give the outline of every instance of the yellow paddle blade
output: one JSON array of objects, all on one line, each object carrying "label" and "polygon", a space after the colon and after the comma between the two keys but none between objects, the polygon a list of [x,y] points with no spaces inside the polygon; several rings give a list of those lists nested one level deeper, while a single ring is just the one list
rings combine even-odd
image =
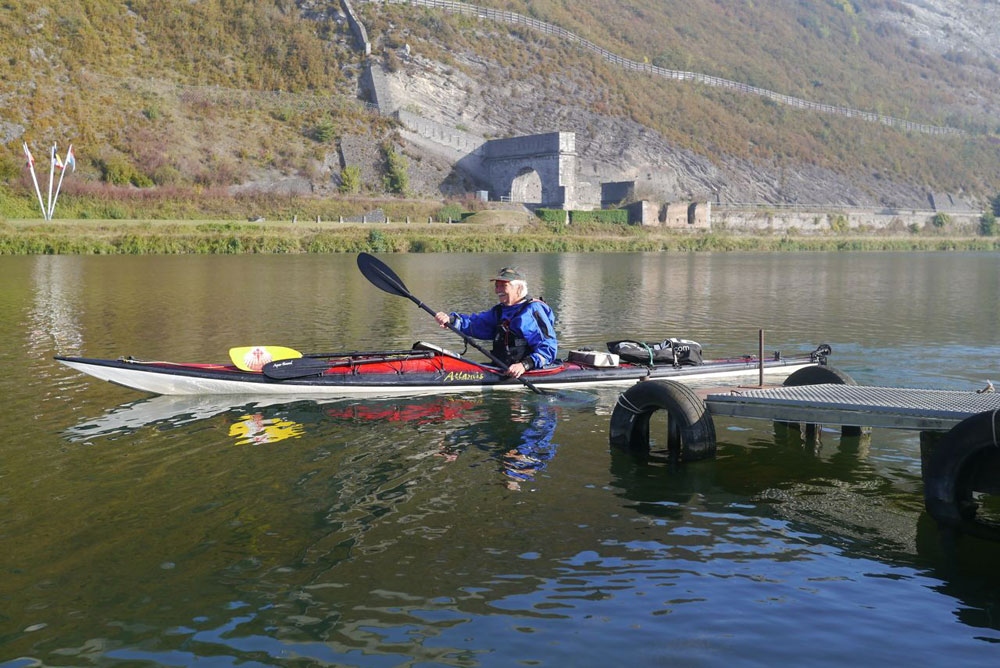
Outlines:
[{"label": "yellow paddle blade", "polygon": [[236,367],[244,371],[260,371],[264,365],[272,361],[297,358],[302,358],[302,353],[290,348],[278,346],[249,346],[231,348],[229,352],[230,358]]}]

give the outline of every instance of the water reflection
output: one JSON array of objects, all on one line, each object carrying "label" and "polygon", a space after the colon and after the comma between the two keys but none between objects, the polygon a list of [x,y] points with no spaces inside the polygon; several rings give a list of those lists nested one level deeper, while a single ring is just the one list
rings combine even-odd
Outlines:
[{"label": "water reflection", "polygon": [[[50,361],[57,352],[199,360],[232,346],[269,339],[305,350],[356,349],[371,343],[402,348],[419,339],[454,345],[419,308],[370,287],[349,256],[41,258],[3,260],[0,328],[7,342],[2,387],[9,427],[0,441],[0,654],[15,665],[192,664],[490,665],[551,664],[723,665],[759,655],[779,664],[895,663],[958,656],[964,665],[994,665],[1000,615],[997,545],[944,535],[922,511],[918,439],[882,432],[854,442],[824,431],[819,439],[779,438],[757,422],[722,432],[718,459],[676,469],[608,458],[607,425],[615,397],[603,395],[596,410],[546,404],[530,395],[459,396],[442,402],[344,401],[158,398],[135,401],[131,392],[64,373]],[[529,255],[522,264],[560,315],[560,337],[566,349],[627,336],[652,339],[680,332],[721,352],[743,352],[764,323],[774,347],[796,349],[827,340],[835,349],[834,363],[863,383],[977,389],[998,375],[997,308],[1000,286],[996,254],[655,254]],[[482,307],[483,266],[504,266],[512,256],[394,256],[392,266],[428,303],[460,310]],[[280,421],[302,425],[298,437],[249,447],[235,442]]]},{"label": "water reflection", "polygon": [[31,274],[34,302],[29,314],[26,350],[36,356],[50,347],[61,355],[78,355],[84,342],[81,329],[79,307],[80,296],[83,290],[83,264],[71,258],[42,256],[37,258],[32,267]]},{"label": "water reflection", "polygon": [[[290,405],[289,398],[252,398],[243,396],[223,395],[168,396],[162,395],[129,402],[108,410],[101,416],[83,421],[66,429],[63,435],[73,443],[104,437],[129,434],[145,427],[174,428],[207,419],[220,414],[232,411],[244,413],[230,429],[230,435],[237,438],[252,440],[257,433],[266,433],[267,426],[276,426],[282,419],[279,413],[284,406]],[[286,439],[293,434],[281,436]],[[302,435],[300,430],[295,435]]]},{"label": "water reflection", "polygon": [[293,421],[277,417],[265,417],[261,412],[248,415],[241,416],[237,422],[230,426],[229,436],[236,438],[237,445],[255,445],[273,443],[290,438],[298,438],[304,433],[305,429],[304,425]]},{"label": "water reflection", "polygon": [[[926,586],[958,600],[953,612],[964,624],[994,631],[1000,629],[1000,574],[994,566],[1000,554],[1000,543],[957,533],[939,525],[923,510],[919,460],[899,460],[899,466],[886,471],[871,460],[871,434],[841,436],[838,429],[824,429],[812,437],[776,424],[773,439],[762,435],[759,427],[744,430],[752,434],[745,440],[731,438],[732,432],[721,432],[717,459],[681,465],[665,456],[641,460],[627,453],[613,451],[610,468],[614,490],[628,505],[654,525],[672,534],[671,544],[687,543],[690,554],[716,560],[721,553],[756,560],[765,555],[778,560],[825,562],[815,576],[863,581],[872,577],[903,580],[926,579]],[[837,566],[828,562],[831,547],[844,561]],[[886,430],[875,430],[875,438],[886,439]],[[1000,641],[994,633],[982,639]]]},{"label": "water reflection", "polygon": [[557,451],[553,439],[559,419],[560,405],[547,399],[519,393],[499,393],[487,395],[445,395],[430,397],[352,400],[291,400],[287,398],[231,396],[157,396],[126,403],[109,410],[99,417],[85,420],[64,430],[64,437],[71,442],[93,443],[98,439],[132,434],[144,428],[170,430],[218,416],[226,416],[227,434],[237,445],[263,445],[301,437],[325,423],[378,423],[384,425],[407,425],[419,429],[431,425],[446,426],[437,432],[434,455],[449,463],[457,461],[462,453],[471,448],[488,453],[499,465],[500,472],[507,487],[517,491],[523,482],[535,481]]},{"label": "water reflection", "polygon": [[436,447],[431,454],[447,463],[457,462],[465,451],[473,449],[486,453],[499,464],[499,470],[508,489],[519,490],[522,483],[534,481],[557,452],[553,439],[559,419],[560,404],[531,395],[510,392],[466,397],[458,396],[351,403],[329,408],[325,412],[330,417],[355,421],[372,421],[421,425],[449,423],[452,428],[439,432]]}]

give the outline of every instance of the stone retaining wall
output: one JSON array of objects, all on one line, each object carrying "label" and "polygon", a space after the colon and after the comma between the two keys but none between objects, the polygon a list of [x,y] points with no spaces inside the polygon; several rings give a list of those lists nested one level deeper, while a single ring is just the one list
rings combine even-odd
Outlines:
[{"label": "stone retaining wall", "polygon": [[349,25],[357,40],[360,48],[367,57],[371,54],[371,45],[368,39],[367,32],[363,24],[358,17],[349,0],[341,0],[341,5],[347,17]]},{"label": "stone retaining wall", "polygon": [[[711,214],[711,229],[717,231],[742,231],[758,233],[763,232],[783,234],[824,235],[838,233],[858,233],[905,234],[913,231],[933,228],[932,220],[937,212],[930,210],[864,210],[860,209],[830,210],[770,210],[765,207],[740,208],[721,205],[714,205]],[[979,231],[980,214],[975,212],[947,214],[950,220],[940,231],[953,234],[975,234]]]}]

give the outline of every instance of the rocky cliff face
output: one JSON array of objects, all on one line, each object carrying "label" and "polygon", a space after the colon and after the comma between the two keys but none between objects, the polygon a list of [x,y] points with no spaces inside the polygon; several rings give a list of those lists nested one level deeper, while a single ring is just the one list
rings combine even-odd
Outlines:
[{"label": "rocky cliff face", "polygon": [[[574,131],[579,159],[581,192],[599,193],[600,182],[636,181],[636,197],[666,201],[688,199],[733,203],[743,202],[835,205],[924,209],[932,206],[931,188],[924,183],[908,182],[861,167],[847,174],[800,161],[770,162],[717,154],[709,155],[678,147],[658,132],[622,116],[596,114],[592,102],[599,92],[580,85],[574,78],[524,74],[486,60],[469,51],[451,51],[454,63],[447,66],[405,48],[393,53],[394,71],[386,74],[392,109],[402,109],[461,132],[492,138],[560,131]],[[866,9],[869,16],[914,48],[943,55],[968,67],[985,71],[997,68],[1000,56],[1000,4],[994,0],[891,0]],[[1000,117],[1000,92],[970,88],[959,104],[973,116]],[[413,183],[428,193],[454,193],[455,177],[452,171],[450,186],[416,174]],[[412,151],[443,157],[448,153],[434,150],[433,138],[418,138],[411,131]],[[959,205],[981,206],[973,194],[951,193]]]},{"label": "rocky cliff face", "polygon": [[[780,165],[756,163],[731,157],[714,160],[674,146],[660,134],[629,119],[599,115],[577,104],[567,104],[565,94],[555,95],[549,82],[539,79],[510,77],[496,71],[496,64],[479,61],[473,54],[453,54],[464,66],[465,72],[413,55],[400,69],[387,75],[395,108],[409,110],[433,121],[488,138],[523,135],[557,131],[575,131],[580,167],[579,181],[591,185],[590,192],[599,192],[599,183],[636,180],[636,196],[660,201],[705,200],[724,202],[761,202],[928,208],[928,191],[923,187],[859,173],[853,178],[811,165]],[[451,190],[424,180],[424,190],[446,192]],[[507,82],[497,87],[487,82],[498,80]],[[414,184],[421,183],[420,175],[415,175]]]},{"label": "rocky cliff face", "polygon": [[[898,0],[903,11],[886,9],[877,10],[876,16],[908,34],[911,42],[921,49],[944,55],[970,69],[984,69],[1000,83],[1000,3],[995,0]],[[995,86],[993,90],[987,91],[970,88],[962,102],[968,112],[974,115],[1000,116],[1000,86]]]}]

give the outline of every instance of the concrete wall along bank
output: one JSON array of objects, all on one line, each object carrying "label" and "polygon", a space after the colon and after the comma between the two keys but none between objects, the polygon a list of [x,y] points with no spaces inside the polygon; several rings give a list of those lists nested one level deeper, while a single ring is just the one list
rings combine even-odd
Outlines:
[{"label": "concrete wall along bank", "polygon": [[[715,231],[752,232],[768,232],[781,234],[824,235],[841,232],[896,234],[909,234],[914,230],[933,229],[932,220],[937,212],[930,210],[881,210],[852,208],[834,209],[805,208],[787,209],[770,209],[766,207],[737,206],[714,204],[711,210],[711,229]],[[973,235],[978,232],[980,214],[973,212],[948,214],[950,222],[941,230],[948,233]]]}]

